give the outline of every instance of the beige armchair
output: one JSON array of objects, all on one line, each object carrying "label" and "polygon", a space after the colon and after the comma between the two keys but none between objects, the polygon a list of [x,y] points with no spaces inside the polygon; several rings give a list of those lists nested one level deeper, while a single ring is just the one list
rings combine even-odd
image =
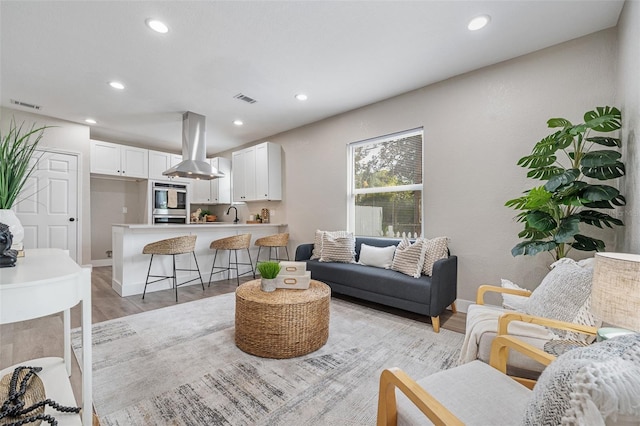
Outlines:
[{"label": "beige armchair", "polygon": [[[572,424],[640,424],[640,406],[637,402],[637,390],[640,386],[640,334],[632,334],[568,351],[557,358],[512,336],[498,336],[493,340],[490,366],[478,360],[416,380],[396,368],[384,370],[380,377],[377,426],[437,424],[441,425],[457,425]],[[531,358],[547,367],[533,389],[524,386],[505,374],[510,351]]]},{"label": "beige armchair", "polygon": [[[485,306],[485,296],[490,293],[510,294],[529,297],[531,292],[524,290],[512,289],[488,285],[481,285],[477,291],[476,304],[470,306],[467,316],[467,327],[465,340],[461,353],[461,363],[469,362],[471,358],[480,360],[489,364],[493,339],[500,335],[510,335],[544,352],[545,348],[552,355],[559,355],[565,350],[592,341],[598,328],[562,321],[529,315],[519,312],[511,311],[494,306]],[[506,372],[510,375],[519,378],[522,383],[527,383],[531,387],[545,366],[534,357],[526,356],[516,351],[509,359]],[[573,333],[564,339],[559,339],[548,327]],[[575,339],[578,335],[589,336],[589,338]]]}]

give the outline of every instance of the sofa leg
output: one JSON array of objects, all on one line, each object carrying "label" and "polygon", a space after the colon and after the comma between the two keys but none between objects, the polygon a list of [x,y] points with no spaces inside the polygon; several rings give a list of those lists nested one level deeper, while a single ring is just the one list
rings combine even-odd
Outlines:
[{"label": "sofa leg", "polygon": [[455,314],[457,313],[457,309],[456,306],[455,301],[450,305],[452,313]]},{"label": "sofa leg", "polygon": [[431,317],[432,326],[435,333],[439,333],[440,325],[439,315],[434,317]]}]

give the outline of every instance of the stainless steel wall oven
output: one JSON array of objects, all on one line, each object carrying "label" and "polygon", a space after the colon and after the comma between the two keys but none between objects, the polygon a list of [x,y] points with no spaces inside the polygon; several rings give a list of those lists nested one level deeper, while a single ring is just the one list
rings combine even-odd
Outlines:
[{"label": "stainless steel wall oven", "polygon": [[188,186],[185,184],[179,184],[159,182],[153,182],[151,203],[153,224],[162,224],[175,223],[186,224],[188,213]]}]

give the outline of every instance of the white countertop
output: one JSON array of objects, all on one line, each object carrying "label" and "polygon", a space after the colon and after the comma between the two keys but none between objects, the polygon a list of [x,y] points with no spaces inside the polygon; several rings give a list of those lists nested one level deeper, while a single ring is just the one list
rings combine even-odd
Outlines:
[{"label": "white countertop", "polygon": [[143,224],[113,224],[114,227],[121,227],[131,229],[180,229],[209,228],[221,228],[256,227],[274,227],[287,226],[287,224],[277,223],[269,223],[251,224],[241,223],[235,224],[231,222],[212,222],[208,223],[177,224],[159,224],[155,225]]}]

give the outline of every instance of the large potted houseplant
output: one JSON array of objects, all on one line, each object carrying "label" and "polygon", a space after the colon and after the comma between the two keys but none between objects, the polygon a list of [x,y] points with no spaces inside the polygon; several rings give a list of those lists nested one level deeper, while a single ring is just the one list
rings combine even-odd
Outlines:
[{"label": "large potted houseplant", "polygon": [[550,252],[555,260],[565,257],[571,249],[586,251],[603,251],[606,245],[603,241],[587,235],[579,228],[583,225],[602,227],[623,226],[623,222],[610,214],[616,207],[625,205],[625,199],[615,187],[604,183],[625,175],[625,166],[620,160],[621,139],[604,134],[618,131],[621,126],[621,113],[617,108],[606,106],[587,112],[584,116],[584,123],[574,124],[563,118],[553,118],[547,121],[548,127],[557,130],[536,143],[531,154],[520,159],[517,164],[528,169],[527,177],[540,180],[545,183],[525,191],[523,196],[507,201],[506,206],[519,210],[517,220],[524,224],[524,230],[517,235],[524,240],[511,249],[512,255],[533,255],[543,252]]},{"label": "large potted houseplant", "polygon": [[36,127],[36,124],[26,129],[24,121],[19,127],[12,118],[6,132],[0,132],[0,222],[8,225],[13,238],[13,247],[21,249],[24,235],[24,231],[20,222],[12,209],[26,182],[36,169],[39,157],[35,152],[47,126]]}]

